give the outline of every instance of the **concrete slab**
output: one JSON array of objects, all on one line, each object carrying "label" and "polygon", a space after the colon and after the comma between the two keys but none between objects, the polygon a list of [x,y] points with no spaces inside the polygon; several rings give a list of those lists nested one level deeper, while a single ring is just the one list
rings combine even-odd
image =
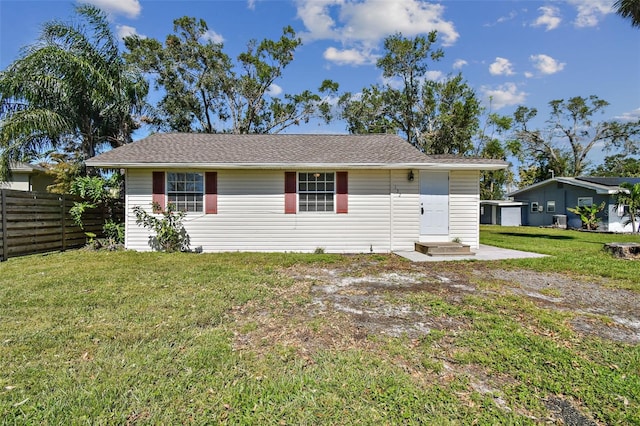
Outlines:
[{"label": "concrete slab", "polygon": [[507,249],[481,244],[478,250],[475,250],[475,255],[467,256],[462,255],[450,256],[429,256],[416,251],[399,251],[393,252],[396,254],[414,262],[433,262],[450,261],[473,260],[477,260],[481,261],[526,258],[538,258],[548,256],[543,254]]}]

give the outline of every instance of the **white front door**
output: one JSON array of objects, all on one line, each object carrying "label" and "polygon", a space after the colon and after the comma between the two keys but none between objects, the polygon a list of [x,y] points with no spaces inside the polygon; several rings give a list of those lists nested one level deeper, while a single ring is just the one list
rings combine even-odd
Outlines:
[{"label": "white front door", "polygon": [[420,235],[448,235],[449,231],[449,171],[420,171],[420,207],[421,211],[420,230]]}]

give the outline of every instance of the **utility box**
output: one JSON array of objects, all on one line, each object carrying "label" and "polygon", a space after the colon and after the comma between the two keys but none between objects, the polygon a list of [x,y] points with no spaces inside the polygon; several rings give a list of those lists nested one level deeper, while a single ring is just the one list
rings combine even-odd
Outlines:
[{"label": "utility box", "polygon": [[567,227],[567,215],[553,215],[553,226],[557,228],[566,229]]}]

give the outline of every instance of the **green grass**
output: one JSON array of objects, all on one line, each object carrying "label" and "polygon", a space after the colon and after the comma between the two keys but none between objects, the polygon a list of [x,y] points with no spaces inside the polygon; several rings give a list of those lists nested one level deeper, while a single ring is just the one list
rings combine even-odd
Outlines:
[{"label": "green grass", "polygon": [[[548,413],[542,401],[552,395],[563,395],[599,421],[609,424],[640,424],[640,347],[578,336],[566,325],[572,314],[550,312],[514,296],[468,297],[456,305],[439,296],[414,293],[386,297],[397,305],[409,304],[429,311],[438,318],[451,317],[469,325],[457,331],[437,330],[420,339],[370,337],[361,345],[347,343],[338,347],[320,347],[307,353],[285,339],[237,350],[233,339],[240,334],[262,332],[264,317],[273,317],[285,337],[296,332],[300,322],[308,322],[314,339],[335,324],[332,316],[308,317],[307,312],[311,298],[303,289],[287,298],[283,296],[296,283],[280,271],[292,266],[345,267],[357,262],[374,265],[359,274],[409,267],[393,256],[354,256],[282,254],[177,254],[74,251],[12,259],[0,264],[0,424],[434,424],[542,424]],[[474,389],[472,370],[496,379],[493,392],[481,393]],[[495,403],[494,396],[499,394],[511,408],[507,411]],[[457,370],[445,368],[445,361]]]},{"label": "green grass", "polygon": [[612,242],[640,242],[640,235],[599,233],[544,228],[520,227],[481,226],[480,237],[482,243],[505,248],[535,252],[551,256],[546,258],[509,260],[503,263],[517,267],[523,267],[539,271],[569,273],[598,278],[605,278],[610,279],[610,285],[620,288],[629,289],[640,291],[640,262],[616,258],[603,250],[604,244]]}]

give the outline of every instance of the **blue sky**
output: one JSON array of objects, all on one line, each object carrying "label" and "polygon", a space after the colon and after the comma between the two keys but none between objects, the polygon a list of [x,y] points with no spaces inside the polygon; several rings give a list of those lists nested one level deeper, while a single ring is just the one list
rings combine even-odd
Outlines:
[{"label": "blue sky", "polygon": [[[437,29],[439,36],[438,47],[442,47],[446,55],[441,61],[430,63],[429,77],[436,79],[460,72],[487,106],[491,96],[493,111],[510,115],[518,104],[539,109],[539,126],[543,126],[548,112],[547,105],[550,100],[581,96],[597,95],[611,104],[599,120],[640,118],[640,31],[612,11],[613,0],[511,1],[454,0],[435,2],[412,0],[237,0],[217,1],[163,0],[149,1],[127,0],[89,0],[108,12],[115,32],[121,35],[137,34],[162,40],[172,31],[173,20],[184,15],[205,19],[213,39],[224,43],[226,52],[234,57],[242,51],[250,39],[278,38],[284,26],[291,25],[304,42],[272,93],[295,93],[305,89],[316,89],[324,79],[332,79],[340,84],[340,91],[358,92],[362,87],[381,81],[380,71],[375,67],[375,60],[380,55],[383,38],[398,31],[410,37]],[[41,23],[52,19],[71,20],[75,1],[62,1],[0,0],[0,67],[4,68],[18,56],[20,48],[36,41]],[[337,122],[328,127],[317,123],[290,130],[298,133],[321,132],[342,133],[346,131],[344,123]]]}]

